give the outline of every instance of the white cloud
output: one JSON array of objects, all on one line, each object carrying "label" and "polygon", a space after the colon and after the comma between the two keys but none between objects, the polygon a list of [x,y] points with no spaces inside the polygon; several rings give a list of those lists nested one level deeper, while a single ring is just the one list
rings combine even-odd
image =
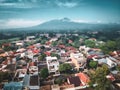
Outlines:
[{"label": "white cloud", "polygon": [[71,21],[82,23],[80,22],[86,23],[90,23],[91,21],[80,19],[75,19]]},{"label": "white cloud", "polygon": [[100,20],[93,21],[80,19],[75,19],[73,20],[72,21],[80,23],[94,23],[92,24],[97,23],[106,23]]},{"label": "white cloud", "polygon": [[34,26],[41,24],[43,21],[41,20],[31,20],[17,19],[10,19],[6,21],[2,20],[0,21],[0,25],[1,29],[14,28],[22,28]]},{"label": "white cloud", "polygon": [[57,2],[57,5],[60,7],[66,7],[71,8],[77,6],[78,4],[74,2],[63,2],[65,3],[61,2]]},{"label": "white cloud", "polygon": [[98,20],[97,23],[102,23],[102,21],[100,20]]},{"label": "white cloud", "polygon": [[12,6],[16,5],[16,3],[0,3],[0,6]]},{"label": "white cloud", "polygon": [[[28,2],[24,2],[21,0],[17,1],[19,2],[0,2],[0,6],[7,8],[28,8],[39,7],[35,4],[34,5],[32,0],[32,3]],[[33,1],[35,2],[35,0]]]}]

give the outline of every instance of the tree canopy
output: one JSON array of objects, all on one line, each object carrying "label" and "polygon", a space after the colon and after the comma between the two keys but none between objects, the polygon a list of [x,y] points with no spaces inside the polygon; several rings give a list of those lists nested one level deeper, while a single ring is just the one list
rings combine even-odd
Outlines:
[{"label": "tree canopy", "polygon": [[[94,71],[96,72],[92,73],[94,72],[90,73],[90,83],[89,83],[91,87],[95,90],[112,90],[111,87],[111,82],[106,78],[106,74],[107,76],[109,74],[109,70],[107,66],[105,65],[101,66],[103,67],[99,67]],[[94,87],[93,88],[93,84],[98,84]]]},{"label": "tree canopy", "polygon": [[46,54],[41,54],[38,58],[38,60],[44,60],[46,56]]},{"label": "tree canopy", "polygon": [[42,70],[41,68],[40,75],[43,79],[44,79],[48,77],[49,73],[48,74],[48,69],[47,68],[43,68]]},{"label": "tree canopy", "polygon": [[95,41],[89,40],[85,40],[85,45],[89,47],[94,48],[95,46]]},{"label": "tree canopy", "polygon": [[59,71],[61,72],[65,72],[65,73],[69,72],[72,68],[70,64],[63,63],[65,64],[61,64],[59,67]]},{"label": "tree canopy", "polygon": [[116,49],[120,46],[116,44],[119,42],[116,41],[112,41],[108,40],[105,44],[100,46],[100,47],[105,54],[107,54],[111,52],[111,51],[118,50]]},{"label": "tree canopy", "polygon": [[90,68],[97,68],[97,66],[98,62],[94,61],[90,61],[89,64]]}]

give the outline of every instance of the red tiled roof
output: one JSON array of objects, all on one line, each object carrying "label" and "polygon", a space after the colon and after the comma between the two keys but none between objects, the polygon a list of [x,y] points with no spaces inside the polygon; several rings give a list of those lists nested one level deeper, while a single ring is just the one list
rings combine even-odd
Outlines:
[{"label": "red tiled roof", "polygon": [[65,48],[65,45],[58,45],[59,48]]},{"label": "red tiled roof", "polygon": [[69,44],[70,43],[74,42],[72,40],[68,40]]},{"label": "red tiled roof", "polygon": [[86,74],[82,73],[77,73],[79,74],[76,74],[80,79],[82,82],[87,83],[89,82],[89,78]]},{"label": "red tiled roof", "polygon": [[115,79],[113,75],[111,75],[113,74],[109,75],[108,79],[112,81],[116,80]]},{"label": "red tiled roof", "polygon": [[52,43],[48,41],[47,40],[46,45],[50,45]]},{"label": "red tiled roof", "polygon": [[35,48],[35,46],[30,46],[27,48],[31,49]]},{"label": "red tiled roof", "polygon": [[5,43],[1,46],[10,46],[12,44],[8,43]]},{"label": "red tiled roof", "polygon": [[29,65],[30,66],[34,66],[34,62],[30,62]]},{"label": "red tiled roof", "polygon": [[52,54],[50,52],[44,52],[44,54],[47,54],[45,55],[49,56]]},{"label": "red tiled roof", "polygon": [[4,53],[0,54],[1,57],[5,57],[8,56]]},{"label": "red tiled roof", "polygon": [[35,49],[31,51],[34,53],[39,53],[41,51],[39,50]]},{"label": "red tiled roof", "polygon": [[97,55],[95,54],[93,55],[91,55],[86,58],[89,58],[90,59],[96,56],[97,58]]},{"label": "red tiled roof", "polygon": [[64,48],[67,50],[77,50],[73,47],[71,46]]}]

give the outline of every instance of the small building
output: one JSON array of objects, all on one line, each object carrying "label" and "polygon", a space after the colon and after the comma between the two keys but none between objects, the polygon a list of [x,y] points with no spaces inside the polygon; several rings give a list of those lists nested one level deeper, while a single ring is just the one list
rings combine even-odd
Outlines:
[{"label": "small building", "polygon": [[75,68],[79,71],[80,68],[84,68],[86,63],[86,59],[82,53],[71,53],[70,56],[70,60],[71,58],[72,62],[75,66]]},{"label": "small building", "polygon": [[71,77],[67,78],[68,85],[69,84],[73,84],[75,88],[76,87],[77,87],[81,85],[81,82],[78,76],[73,76],[75,77]]},{"label": "small building", "polygon": [[88,76],[84,73],[78,73],[74,76],[78,76],[81,81],[81,82],[83,85],[87,85],[90,80]]},{"label": "small building", "polygon": [[39,90],[40,88],[39,76],[38,75],[34,75],[26,74],[23,80],[23,86],[29,88],[29,90]]},{"label": "small building", "polygon": [[50,56],[46,57],[46,60],[49,73],[57,73],[59,68],[59,60],[58,62],[57,57],[53,57]]},{"label": "small building", "polygon": [[22,86],[22,82],[11,82],[9,83],[8,83],[4,85],[4,89],[2,90],[22,90],[23,84]]},{"label": "small building", "polygon": [[35,36],[27,36],[25,41],[28,42],[34,42],[35,40]]}]

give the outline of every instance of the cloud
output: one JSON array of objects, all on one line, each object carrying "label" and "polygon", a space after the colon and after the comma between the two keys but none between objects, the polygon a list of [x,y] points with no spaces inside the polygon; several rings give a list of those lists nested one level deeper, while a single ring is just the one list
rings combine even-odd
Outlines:
[{"label": "cloud", "polygon": [[56,6],[61,7],[65,7],[70,8],[78,6],[79,4],[82,0],[0,0],[0,6],[7,8],[9,7],[12,8],[29,8],[42,7],[40,8],[48,7],[52,7]]},{"label": "cloud", "polygon": [[71,8],[77,6],[78,4],[74,2],[59,2],[56,4],[60,7],[66,7]]},{"label": "cloud", "polygon": [[30,8],[31,6],[26,5],[23,3],[0,3],[0,7],[9,8]]},{"label": "cloud", "polygon": [[85,23],[90,23],[91,21],[80,19],[75,19],[71,21],[82,23],[80,22]]},{"label": "cloud", "polygon": [[37,0],[2,0],[0,3],[0,7],[9,8],[31,8],[36,7],[38,6],[34,3],[37,3]]},{"label": "cloud", "polygon": [[1,29],[14,28],[21,28],[35,26],[40,24],[44,21],[40,20],[31,20],[17,19],[11,19],[7,20],[6,21],[4,20],[0,20],[0,25]]},{"label": "cloud", "polygon": [[72,22],[84,23],[94,23],[92,24],[101,23],[106,23],[101,20],[92,20],[94,21],[80,19],[75,19],[71,21],[74,21]]}]

